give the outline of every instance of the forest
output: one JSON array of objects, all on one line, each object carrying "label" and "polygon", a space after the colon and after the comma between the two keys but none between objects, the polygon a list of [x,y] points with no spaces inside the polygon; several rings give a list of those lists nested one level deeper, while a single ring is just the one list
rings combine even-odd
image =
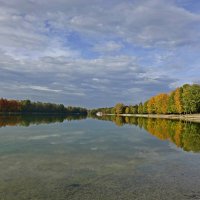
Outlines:
[{"label": "forest", "polygon": [[0,101],[0,113],[37,113],[56,114],[61,114],[59,113],[66,114],[78,114],[87,115],[87,109],[79,107],[74,107],[70,106],[66,107],[62,104],[45,103],[41,102],[32,102],[29,100],[24,100],[20,101],[16,100],[9,100],[1,98]]},{"label": "forest", "polygon": [[188,85],[190,84],[186,84],[181,87],[179,87],[169,93],[161,93],[154,96],[144,102],[140,102],[139,104],[131,105],[125,105],[122,103],[117,103],[114,107],[100,108],[88,110],[85,108],[68,106],[67,108],[62,104],[58,104],[38,102],[32,102],[29,100],[9,100],[1,98],[0,101],[0,113],[39,113],[54,114],[58,114],[62,113],[65,114],[69,114],[96,115],[97,112],[101,112],[104,114],[114,114],[118,115],[123,114],[189,114],[200,113],[200,85],[198,84]]},{"label": "forest", "polygon": [[97,112],[101,112],[104,114],[158,114],[189,114],[200,113],[200,85],[198,84],[188,85],[190,84],[186,84],[181,87],[179,87],[169,93],[161,93],[157,95],[152,97],[144,102],[140,102],[139,104],[133,105],[125,105],[122,103],[117,103],[114,107],[102,108],[94,109],[89,111],[89,114],[92,115],[96,114]]}]

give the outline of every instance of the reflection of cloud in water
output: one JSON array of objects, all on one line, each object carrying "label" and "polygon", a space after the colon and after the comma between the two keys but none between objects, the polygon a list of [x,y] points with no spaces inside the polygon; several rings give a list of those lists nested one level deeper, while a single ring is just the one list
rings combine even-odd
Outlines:
[{"label": "reflection of cloud in water", "polygon": [[161,157],[159,153],[155,151],[151,150],[153,151],[138,151],[137,153],[137,157],[143,159],[148,159],[146,160],[151,159],[151,160],[154,159],[154,160],[159,159],[157,160],[161,159]]},{"label": "reflection of cloud in water", "polygon": [[[32,136],[27,139],[30,140],[41,140],[51,138],[58,137],[62,137],[64,136],[64,138],[61,140],[67,142],[73,142],[75,138],[76,139],[78,138],[76,137],[85,133],[84,131],[76,131],[74,132],[73,132],[68,135],[64,134],[65,133],[59,134],[46,135],[42,135]],[[67,141],[64,140],[65,137],[67,139]],[[59,144],[57,143],[50,143],[53,144]]]},{"label": "reflection of cloud in water", "polygon": [[51,145],[55,145],[59,143],[54,142],[50,142]]},{"label": "reflection of cloud in water", "polygon": [[98,150],[98,147],[91,147],[91,150],[94,151]]},{"label": "reflection of cloud in water", "polygon": [[170,149],[181,152],[185,152],[184,151],[181,147],[177,147],[176,144],[172,143],[167,144],[169,145]]},{"label": "reflection of cloud in water", "polygon": [[70,134],[68,133],[70,135],[80,135],[85,134],[85,131],[76,131],[72,132]]},{"label": "reflection of cloud in water", "polygon": [[127,169],[127,168],[126,164],[120,163],[110,163],[112,164],[108,164],[104,167],[109,168],[111,168],[113,170],[122,170]]},{"label": "reflection of cloud in water", "polygon": [[49,138],[54,137],[59,137],[62,135],[58,134],[53,134],[55,135],[42,135],[29,137],[28,140],[40,140]]}]

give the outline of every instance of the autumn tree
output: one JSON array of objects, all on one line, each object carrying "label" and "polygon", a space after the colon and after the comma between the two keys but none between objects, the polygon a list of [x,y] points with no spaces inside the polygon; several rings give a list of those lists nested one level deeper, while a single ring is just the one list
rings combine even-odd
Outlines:
[{"label": "autumn tree", "polygon": [[30,100],[26,100],[20,101],[14,100],[0,99],[0,112],[5,113],[11,113],[15,112],[26,113],[58,113],[78,114],[82,114],[87,115],[87,109],[79,107],[70,107],[72,106],[66,107],[62,104],[57,104],[38,102],[31,102]]},{"label": "autumn tree", "polygon": [[168,101],[167,112],[170,114],[172,114],[176,113],[175,103],[175,99],[174,98],[175,92],[174,91],[170,93]]},{"label": "autumn tree", "polygon": [[168,95],[166,94],[160,93],[162,94],[160,94],[156,96],[155,96],[154,100],[155,98],[155,113],[158,114],[165,114],[167,113],[168,101]]},{"label": "autumn tree", "polygon": [[181,88],[177,88],[174,93],[174,104],[176,105],[174,105],[177,112],[178,113],[180,114],[183,113],[183,102],[182,97],[183,89]]},{"label": "autumn tree", "polygon": [[118,114],[123,114],[124,112],[124,108],[125,108],[124,104],[121,103],[117,103],[115,106],[115,112],[118,116]]},{"label": "autumn tree", "polygon": [[154,97],[150,98],[150,99],[147,104],[147,112],[150,114],[155,114],[156,113],[156,109],[155,105],[156,101],[155,102],[155,97]]}]

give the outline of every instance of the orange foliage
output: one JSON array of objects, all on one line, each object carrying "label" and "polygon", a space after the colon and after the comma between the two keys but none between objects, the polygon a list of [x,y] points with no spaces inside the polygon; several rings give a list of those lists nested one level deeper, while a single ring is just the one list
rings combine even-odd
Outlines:
[{"label": "orange foliage", "polygon": [[150,115],[151,114],[155,113],[155,103],[156,105],[155,97],[153,97],[148,101],[147,106],[147,111]]},{"label": "orange foliage", "polygon": [[13,100],[0,99],[0,112],[17,112],[21,110],[21,105],[19,101]]},{"label": "orange foliage", "polygon": [[157,114],[165,114],[167,113],[167,109],[169,97],[167,94],[160,93],[162,94],[160,94],[156,96],[155,97],[155,110]]},{"label": "orange foliage", "polygon": [[181,114],[182,112],[183,114],[183,105],[181,99],[181,93],[180,88],[177,88],[175,91],[174,99],[175,101],[175,108],[177,112]]}]

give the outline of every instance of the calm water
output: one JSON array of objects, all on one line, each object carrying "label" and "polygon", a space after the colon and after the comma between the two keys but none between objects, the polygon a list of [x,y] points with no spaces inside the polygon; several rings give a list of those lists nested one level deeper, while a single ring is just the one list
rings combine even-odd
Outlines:
[{"label": "calm water", "polygon": [[200,124],[184,123],[179,121],[127,118],[121,118],[103,119],[109,121],[102,121],[94,119],[82,119],[85,117],[78,117],[79,120],[73,120],[73,117],[46,117],[42,116],[28,117],[17,116],[13,117],[0,117],[0,200],[7,200],[89,200],[138,200],[142,199],[153,200],[160,200],[164,199],[169,200],[200,199]]}]

